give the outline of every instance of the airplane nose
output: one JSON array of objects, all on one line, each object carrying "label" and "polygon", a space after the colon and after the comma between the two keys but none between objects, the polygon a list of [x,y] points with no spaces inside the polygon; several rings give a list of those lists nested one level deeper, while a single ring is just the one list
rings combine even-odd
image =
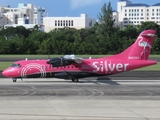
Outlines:
[{"label": "airplane nose", "polygon": [[4,70],[2,73],[3,76],[7,77],[8,75],[8,71]]}]

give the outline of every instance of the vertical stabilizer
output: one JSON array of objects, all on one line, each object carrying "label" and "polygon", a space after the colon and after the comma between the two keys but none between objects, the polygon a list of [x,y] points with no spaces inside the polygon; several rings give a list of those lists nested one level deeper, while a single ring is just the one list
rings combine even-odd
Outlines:
[{"label": "vertical stabilizer", "polygon": [[142,32],[141,32],[134,44],[133,44],[125,50],[119,54],[111,56],[106,57],[104,58],[117,59],[124,59],[139,60],[148,60],[151,50],[156,34],[156,30],[146,30]]}]

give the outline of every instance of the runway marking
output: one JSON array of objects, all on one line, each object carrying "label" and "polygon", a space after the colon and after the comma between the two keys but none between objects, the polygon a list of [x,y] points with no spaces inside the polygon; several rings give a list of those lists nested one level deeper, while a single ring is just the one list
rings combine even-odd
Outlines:
[{"label": "runway marking", "polygon": [[97,80],[98,84],[104,85],[108,84],[109,85],[160,85],[160,80],[100,80],[102,81],[98,81]]},{"label": "runway marking", "polygon": [[[134,119],[138,120],[139,118],[139,120],[143,118],[144,117],[139,116],[141,117],[116,117],[101,115],[102,116],[98,115],[97,116],[95,115],[75,115],[69,114],[71,115],[67,114],[69,115],[65,114],[54,115],[52,114],[39,114],[37,113],[33,114],[29,114],[25,113],[27,114],[23,113],[9,113],[1,112],[0,115],[15,116],[23,116],[36,117],[34,116],[39,117],[39,116],[42,117],[68,117],[72,119],[82,119],[82,118],[86,119],[90,119],[103,120],[103,119],[106,120],[114,119],[115,120],[121,120],[119,119],[124,120],[129,120],[127,119],[133,120],[131,119],[136,120]],[[61,119],[56,118],[59,120]]]}]

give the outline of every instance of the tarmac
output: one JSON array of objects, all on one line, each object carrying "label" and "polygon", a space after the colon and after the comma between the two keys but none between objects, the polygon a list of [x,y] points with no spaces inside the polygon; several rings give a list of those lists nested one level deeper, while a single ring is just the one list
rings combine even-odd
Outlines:
[{"label": "tarmac", "polygon": [[98,77],[84,78],[79,80],[79,83],[73,83],[69,80],[59,79],[53,78],[25,79],[24,78],[22,82],[19,78],[16,83],[13,83],[11,79],[5,78],[0,78],[0,119],[5,120],[69,120],[160,120],[160,77],[159,72],[139,72],[127,72],[115,75],[97,78]]}]

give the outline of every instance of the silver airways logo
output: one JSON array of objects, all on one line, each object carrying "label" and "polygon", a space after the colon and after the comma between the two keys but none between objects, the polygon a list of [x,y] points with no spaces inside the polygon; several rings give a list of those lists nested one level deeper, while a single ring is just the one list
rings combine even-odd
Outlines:
[{"label": "silver airways logo", "polygon": [[104,60],[106,61],[101,61],[93,62],[92,64],[95,69],[95,70],[92,71],[95,72],[104,72],[109,74],[113,72],[119,72],[126,71],[128,66],[129,66],[129,63],[112,63],[112,61],[108,60]]},{"label": "silver airways logo", "polygon": [[21,71],[21,77],[26,78],[28,74],[29,75],[34,73],[35,74],[40,74],[40,77],[45,78],[46,76],[45,66],[41,64],[35,63],[29,63],[31,64],[27,64]]}]

